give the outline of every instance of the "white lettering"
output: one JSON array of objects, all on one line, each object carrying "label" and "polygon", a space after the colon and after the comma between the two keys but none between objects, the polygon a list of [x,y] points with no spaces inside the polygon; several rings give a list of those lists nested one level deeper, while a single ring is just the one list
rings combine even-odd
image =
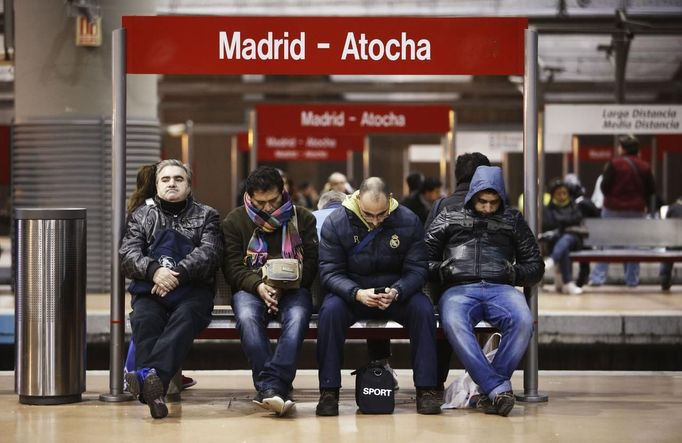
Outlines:
[{"label": "white lettering", "polygon": [[[220,60],[225,59],[226,56],[229,59],[233,59],[236,50],[240,45],[240,32],[233,33],[233,38],[231,46],[230,44],[226,32],[222,31],[219,33],[220,45]],[[239,58],[239,53],[237,50],[237,58]]]},{"label": "white lettering", "polygon": [[289,32],[284,32],[282,38],[275,38],[273,32],[268,32],[267,37],[262,39],[256,40],[252,38],[241,39],[241,33],[238,31],[232,33],[232,40],[228,39],[228,32],[221,31],[219,34],[219,56],[221,60],[226,59],[230,60],[235,59],[253,60],[257,59],[264,60],[287,60],[291,59],[296,60],[305,60],[305,32],[301,32],[299,38],[289,39]]},{"label": "white lettering", "polygon": [[345,41],[341,59],[368,60],[370,59],[376,61],[386,58],[391,61],[402,60],[431,60],[431,55],[430,40],[421,38],[418,42],[408,37],[406,32],[402,32],[400,40],[394,39],[390,39],[386,42],[380,39],[368,39],[365,33],[361,33],[358,39],[353,32],[348,32]]},{"label": "white lettering", "polygon": [[345,127],[345,112],[330,112],[328,111],[323,114],[316,114],[312,111],[301,111],[301,126],[324,127]]},{"label": "white lettering", "polygon": [[288,137],[279,137],[267,136],[265,140],[265,144],[267,148],[285,148],[292,149],[296,148],[296,138]]},{"label": "white lettering", "polygon": [[392,391],[391,389],[387,389],[371,388],[366,387],[362,389],[364,395],[385,396],[387,397],[391,395]]},{"label": "white lettering", "polygon": [[404,114],[394,114],[392,111],[387,114],[375,114],[371,112],[364,111],[362,116],[360,125],[363,127],[404,127],[406,124],[406,119]]}]

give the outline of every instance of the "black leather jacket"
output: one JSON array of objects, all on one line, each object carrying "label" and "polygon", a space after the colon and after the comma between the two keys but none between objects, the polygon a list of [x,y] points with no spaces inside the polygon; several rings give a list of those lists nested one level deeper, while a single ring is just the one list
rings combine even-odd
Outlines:
[{"label": "black leather jacket", "polygon": [[126,231],[119,252],[123,274],[130,279],[151,280],[153,273],[158,267],[158,263],[146,254],[148,247],[154,242],[156,234],[165,229],[173,229],[193,241],[195,249],[177,264],[176,271],[180,272],[179,280],[182,284],[193,282],[209,285],[213,283],[215,274],[222,262],[223,243],[218,214],[215,209],[197,202],[190,196],[184,209],[176,215],[163,211],[159,205],[158,197],[154,198],[156,205],[142,205],[130,214]]},{"label": "black leather jacket", "polygon": [[528,286],[539,282],[544,273],[544,264],[535,238],[519,211],[510,207],[506,207],[490,217],[479,216],[472,209],[463,209],[451,211],[443,209],[435,219],[427,231],[426,238],[430,278],[438,280],[446,287],[482,281],[519,286]]}]

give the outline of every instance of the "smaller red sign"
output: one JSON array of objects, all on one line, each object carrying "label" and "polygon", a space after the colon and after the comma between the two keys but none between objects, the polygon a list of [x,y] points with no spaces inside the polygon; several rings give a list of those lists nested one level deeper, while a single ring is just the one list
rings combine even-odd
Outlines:
[{"label": "smaller red sign", "polygon": [[345,160],[348,151],[361,151],[363,146],[363,136],[317,136],[313,135],[301,136],[258,134],[258,161],[340,161]]},{"label": "smaller red sign", "polygon": [[350,105],[338,104],[334,105],[311,104],[307,105],[256,105],[258,131],[270,134],[340,135],[363,135],[375,133],[429,133],[444,134],[450,130],[450,108],[443,105]]}]

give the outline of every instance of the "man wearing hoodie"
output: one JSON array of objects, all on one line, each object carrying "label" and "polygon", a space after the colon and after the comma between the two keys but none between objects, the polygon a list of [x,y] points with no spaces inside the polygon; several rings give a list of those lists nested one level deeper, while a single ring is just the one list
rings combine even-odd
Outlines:
[{"label": "man wearing hoodie", "polygon": [[[519,211],[505,204],[506,195],[501,168],[481,166],[476,169],[462,209],[442,210],[427,230],[426,241],[431,276],[440,281],[445,290],[438,304],[444,331],[456,354],[483,393],[469,404],[489,414],[508,415],[514,406],[515,401],[510,379],[526,350],[533,330],[533,319],[522,292],[513,287],[537,284],[543,276],[544,265],[535,237]],[[502,338],[493,362],[488,362],[474,335],[474,327],[481,321],[486,321],[501,330]]]},{"label": "man wearing hoodie", "polygon": [[333,211],[324,222],[320,242],[320,276],[323,288],[327,292],[318,317],[317,357],[319,369],[320,398],[316,411],[317,415],[326,416],[338,415],[338,403],[341,380],[340,371],[347,328],[359,319],[379,319],[396,321],[408,328],[412,350],[413,377],[417,392],[417,411],[422,414],[437,414],[441,412],[435,389],[437,381],[436,356],[436,322],[431,301],[421,292],[427,276],[426,252],[424,246],[423,230],[417,216],[408,209],[403,207],[386,191],[384,182],[380,178],[370,177],[364,181],[358,191],[343,202],[344,210]]}]

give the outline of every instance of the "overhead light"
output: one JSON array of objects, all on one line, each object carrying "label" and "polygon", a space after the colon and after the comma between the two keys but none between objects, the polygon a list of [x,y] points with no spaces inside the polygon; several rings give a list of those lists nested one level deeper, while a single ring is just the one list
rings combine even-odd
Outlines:
[{"label": "overhead light", "polygon": [[168,125],[165,128],[167,134],[174,137],[179,137],[185,134],[186,130],[186,126],[183,122],[178,124],[174,124]]}]

